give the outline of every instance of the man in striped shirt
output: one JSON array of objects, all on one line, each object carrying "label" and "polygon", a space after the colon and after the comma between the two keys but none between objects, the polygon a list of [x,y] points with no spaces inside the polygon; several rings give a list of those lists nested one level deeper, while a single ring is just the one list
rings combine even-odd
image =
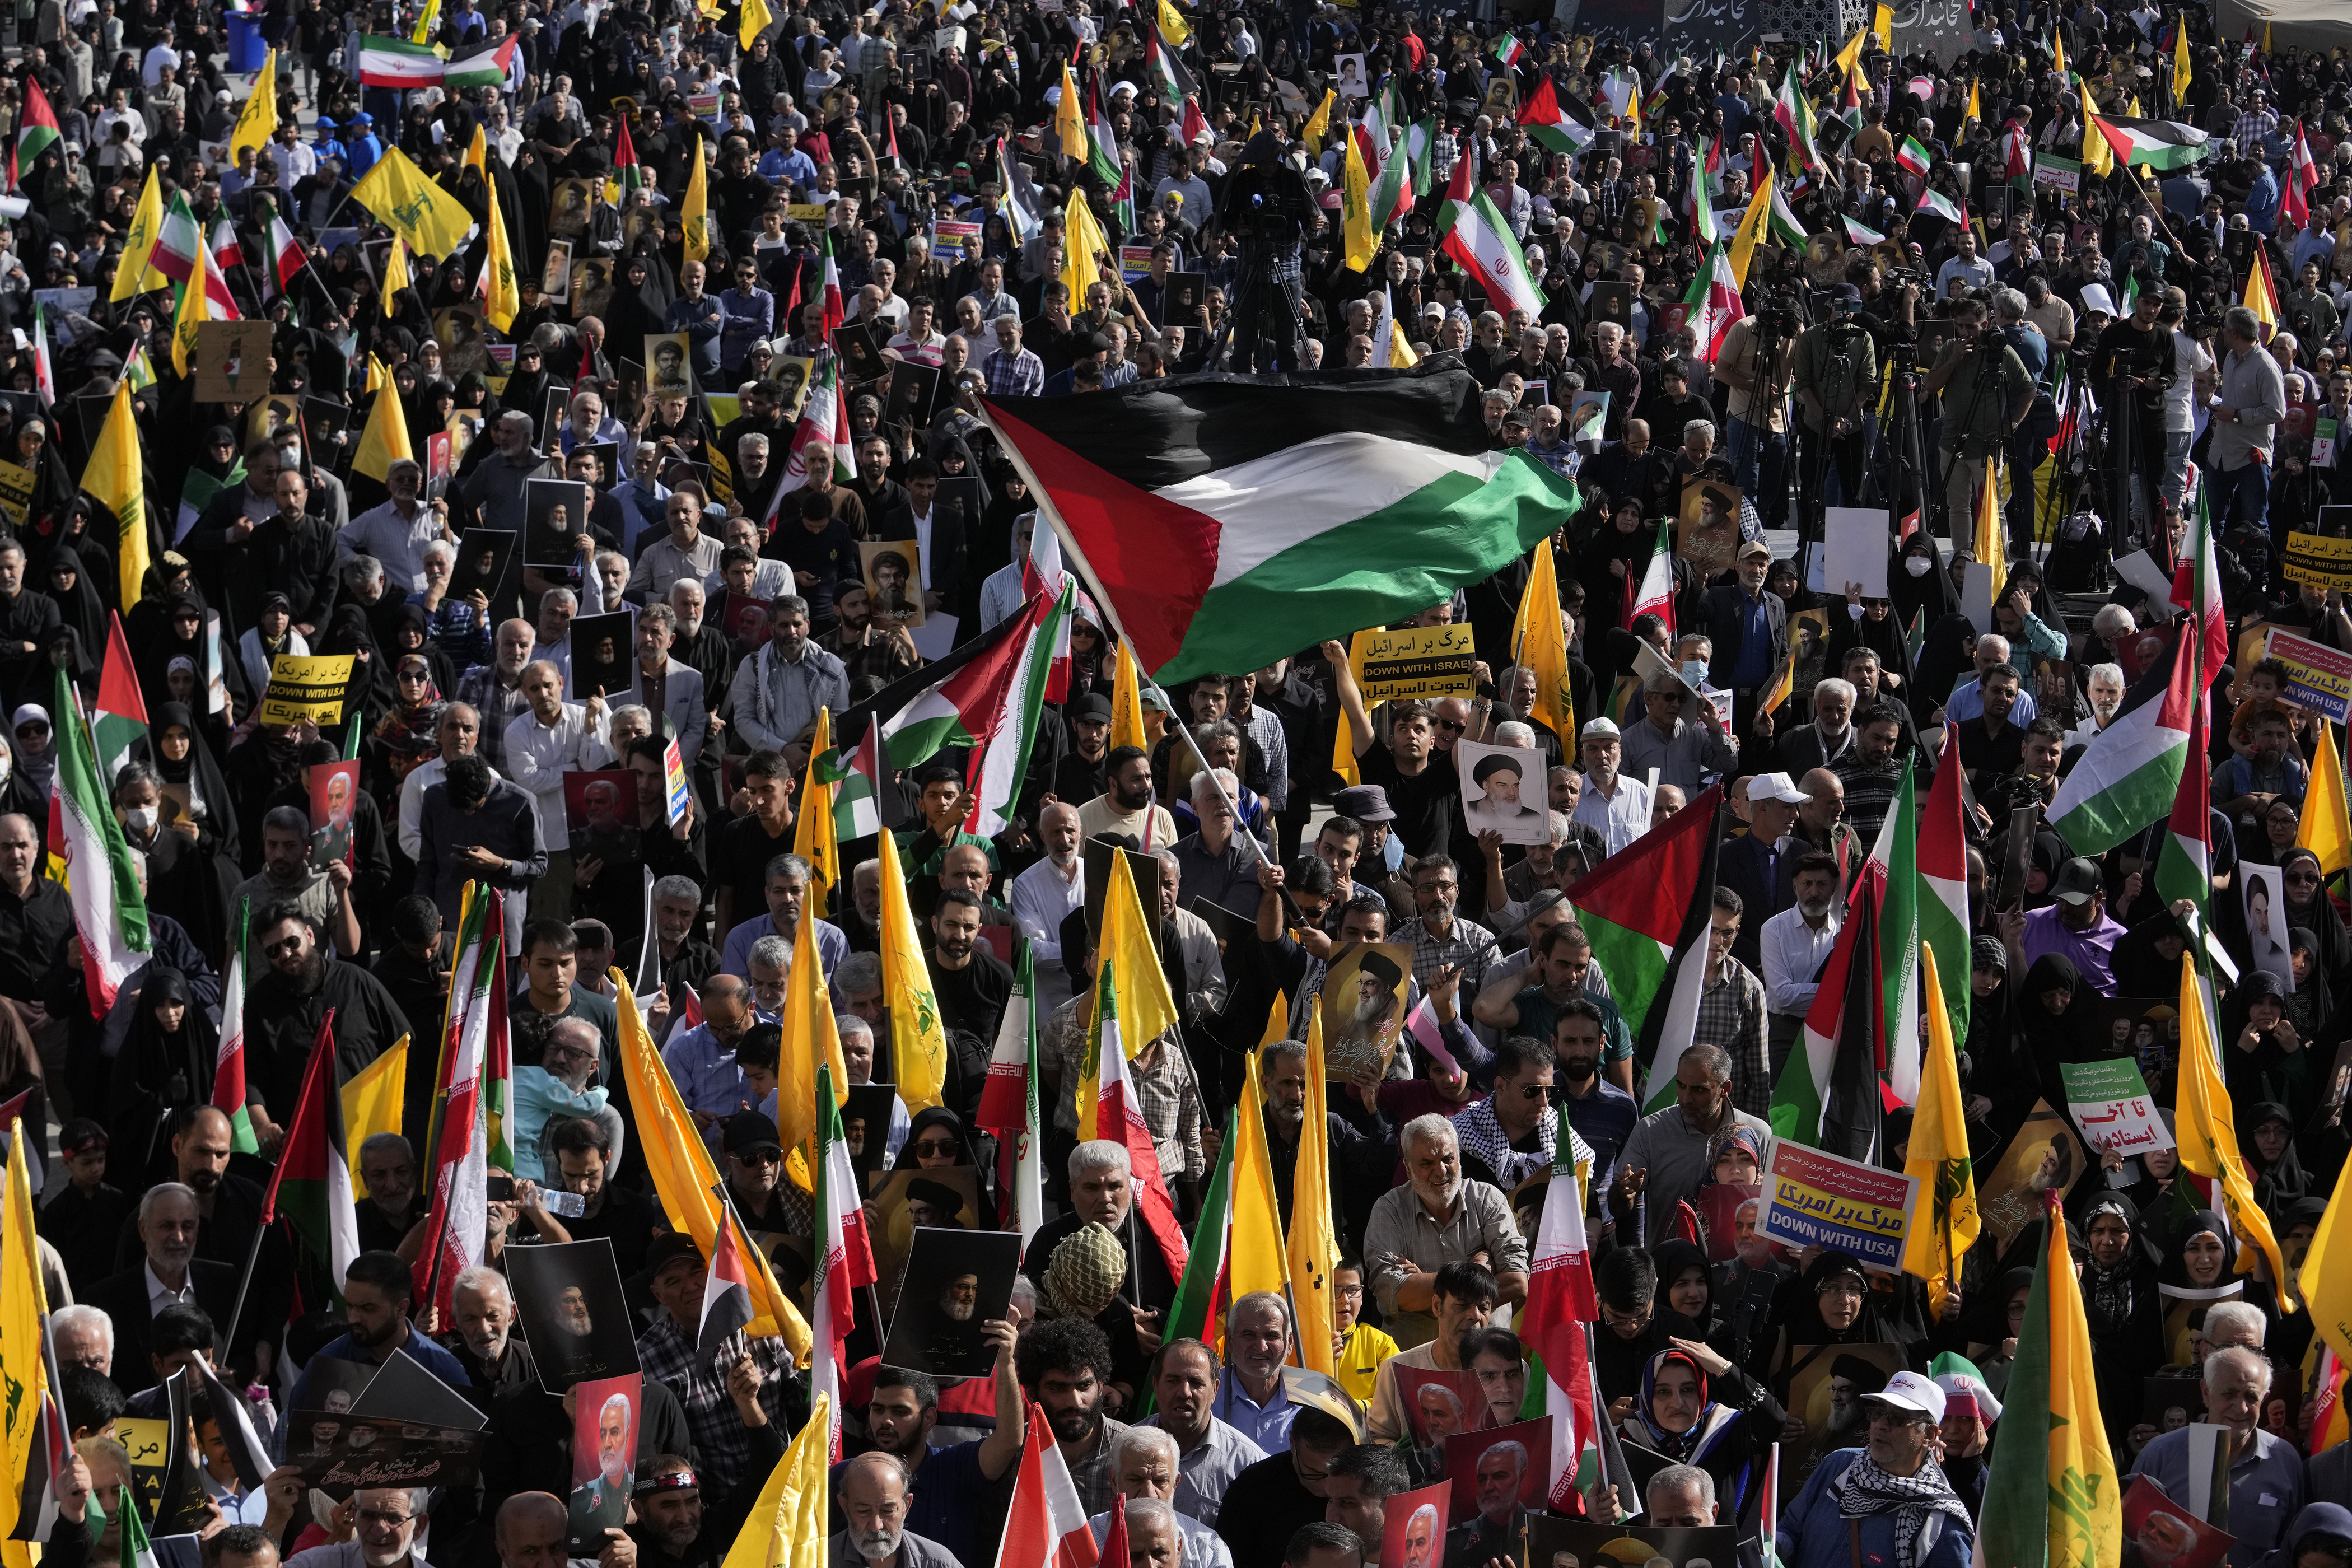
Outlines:
[{"label": "man in striped shirt", "polygon": [[1038,355],[1022,347],[1022,326],[1017,317],[1008,314],[997,318],[994,326],[998,349],[984,359],[980,367],[991,396],[1039,395],[1043,390],[1045,377],[1044,365]]}]

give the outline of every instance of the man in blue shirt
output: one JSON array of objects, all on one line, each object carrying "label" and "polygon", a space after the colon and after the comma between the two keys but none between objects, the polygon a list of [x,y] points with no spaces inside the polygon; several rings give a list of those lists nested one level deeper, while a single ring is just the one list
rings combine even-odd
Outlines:
[{"label": "man in blue shirt", "polygon": [[[2201,1371],[2208,1422],[2227,1427],[2231,1436],[2229,1529],[2235,1541],[2228,1557],[2232,1568],[2247,1568],[2270,1559],[2285,1541],[2284,1530],[2306,1497],[2304,1467],[2292,1444],[2259,1428],[2257,1418],[2274,1378],[2272,1367],[2259,1350],[2235,1346],[2213,1352]],[[2174,1500],[2186,1502],[2189,1495],[2191,1428],[2160,1434],[2139,1454],[2135,1474],[2155,1481]]]},{"label": "man in blue shirt", "polygon": [[794,184],[806,190],[816,184],[817,172],[814,160],[797,146],[797,132],[792,125],[785,123],[778,126],[773,133],[772,145],[761,159],[757,171],[760,177],[775,184]]},{"label": "man in blue shirt", "polygon": [[694,374],[708,390],[720,371],[720,341],[726,315],[718,299],[703,292],[706,268],[700,260],[687,260],[677,271],[682,292],[667,307],[665,322],[666,331],[688,333]]},{"label": "man in blue shirt", "polygon": [[1211,1415],[1234,1428],[1269,1455],[1286,1450],[1297,1407],[1291,1403],[1281,1372],[1290,1348],[1288,1317],[1283,1299],[1270,1291],[1247,1293],[1228,1310],[1227,1322],[1227,1362],[1211,1408]]},{"label": "man in blue shirt", "polygon": [[776,304],[773,295],[760,287],[756,258],[747,254],[735,262],[736,287],[719,297],[723,314],[719,355],[723,386],[730,390],[743,378],[745,363],[754,345],[772,336]]},{"label": "man in blue shirt", "polygon": [[[1793,1568],[1845,1568],[1853,1563],[1909,1563],[1917,1568],[1963,1568],[1971,1561],[1975,1531],[1971,1518],[1931,1451],[1947,1405],[1942,1389],[1918,1373],[1904,1370],[1889,1379],[1884,1391],[1863,1398],[1868,1419],[1866,1447],[1836,1450],[1822,1458],[1794,1501],[1782,1510],[1776,1540],[1779,1560]],[[1898,1534],[1909,1537],[1905,1549],[1898,1552]]]},{"label": "man in blue shirt", "polygon": [[[381,1367],[397,1352],[404,1352],[454,1389],[472,1386],[469,1376],[454,1355],[410,1326],[414,1285],[409,1265],[393,1252],[362,1253],[350,1264],[342,1289],[350,1331],[328,1342],[316,1353],[320,1357]],[[288,1410],[305,1410],[320,1408],[311,1391],[312,1373],[307,1369],[293,1389]]]},{"label": "man in blue shirt", "polygon": [[[766,916],[740,921],[729,931],[722,958],[722,972],[750,980],[751,949],[762,937],[779,936],[789,947],[794,940],[812,868],[803,858],[788,854],[776,857],[767,866],[764,892],[769,910]],[[827,981],[849,950],[847,938],[837,926],[821,920],[814,923],[816,953]]]}]

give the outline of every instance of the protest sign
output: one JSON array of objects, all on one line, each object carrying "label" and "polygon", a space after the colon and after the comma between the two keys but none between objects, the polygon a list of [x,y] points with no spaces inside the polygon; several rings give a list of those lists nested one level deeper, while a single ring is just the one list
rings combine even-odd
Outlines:
[{"label": "protest sign", "polygon": [[2311,533],[2290,532],[2282,564],[2284,574],[2291,583],[2312,583],[2328,590],[2352,589],[2352,538],[2337,538]]},{"label": "protest sign", "polygon": [[887,1364],[940,1376],[983,1377],[994,1362],[997,1351],[982,1334],[985,1322],[1004,1318],[1019,1265],[1020,1237],[1010,1232],[922,1227],[914,1229],[884,1354]]},{"label": "protest sign", "polygon": [[981,258],[982,226],[978,222],[941,219],[933,223],[933,258],[944,263],[953,260],[971,260],[976,262]]},{"label": "protest sign", "polygon": [[2225,1562],[2236,1538],[2228,1531],[2195,1517],[2168,1497],[2155,1482],[2142,1475],[2124,1494],[2122,1521],[2126,1536],[2136,1545],[2144,1563],[2167,1564],[2168,1568],[2217,1568]]},{"label": "protest sign", "polygon": [[2133,1059],[2126,1058],[2059,1064],[2070,1112],[2086,1142],[2103,1152],[2112,1150],[2133,1154],[2175,1147],[2175,1138],[2162,1121],[2139,1068]]},{"label": "protest sign", "polygon": [[2274,626],[2266,634],[2264,656],[2283,662],[2288,672],[2287,700],[2301,707],[2319,710],[2338,725],[2352,721],[2352,657]]},{"label": "protest sign", "polygon": [[280,655],[274,658],[260,714],[263,723],[294,725],[310,719],[322,728],[331,727],[341,716],[344,692],[350,683],[355,655],[301,656]]},{"label": "protest sign", "polygon": [[687,809],[688,795],[688,778],[677,740],[673,737],[666,742],[664,757],[667,819],[673,826],[683,819]]},{"label": "protest sign", "polygon": [[1469,696],[1475,689],[1474,669],[1476,660],[1473,631],[1468,625],[1446,625],[1400,630],[1379,629],[1356,632],[1350,645],[1349,664],[1367,707],[1391,700]]},{"label": "protest sign", "polygon": [[465,1487],[472,1482],[484,1438],[481,1432],[393,1418],[367,1418],[318,1410],[293,1411],[289,1417],[286,1460],[300,1471],[305,1483],[340,1500],[362,1489]]},{"label": "protest sign", "polygon": [[268,321],[204,321],[197,324],[194,382],[200,402],[247,403],[269,389],[271,376],[270,353],[273,327]]},{"label": "protest sign", "polygon": [[2065,193],[2079,193],[2083,169],[2082,162],[2048,153],[2037,152],[2035,155],[2034,184],[2038,186],[2050,186]]},{"label": "protest sign", "polygon": [[0,461],[0,511],[5,511],[8,522],[21,528],[25,523],[36,480],[34,473],[28,468],[11,461]]},{"label": "protest sign", "polygon": [[1917,1179],[1783,1141],[1776,1143],[1765,1168],[1764,1204],[1758,1228],[1765,1237],[1797,1248],[1812,1246],[1849,1252],[1867,1265],[1891,1271],[1900,1269],[1908,1211],[1918,1187]]},{"label": "protest sign", "polygon": [[1153,247],[1149,245],[1124,245],[1119,247],[1119,260],[1123,282],[1131,284],[1149,275],[1150,258]]}]

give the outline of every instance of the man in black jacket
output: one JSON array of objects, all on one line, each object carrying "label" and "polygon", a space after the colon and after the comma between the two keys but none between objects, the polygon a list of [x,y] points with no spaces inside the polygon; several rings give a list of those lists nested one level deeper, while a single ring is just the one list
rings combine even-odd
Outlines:
[{"label": "man in black jacket", "polygon": [[344,1079],[357,1073],[410,1031],[410,1024],[381,983],[356,963],[335,961],[321,944],[319,931],[291,901],[277,901],[256,911],[252,935],[269,965],[249,991],[246,1004],[248,1110],[265,1152],[273,1147],[294,1112],[304,1072],[327,1011],[334,1010],[333,1038],[338,1068]]},{"label": "man in black jacket", "polygon": [[280,470],[278,453],[271,441],[260,440],[248,447],[247,486],[220,492],[180,546],[197,566],[209,600],[224,605],[230,625],[256,626],[262,596],[271,589],[287,595],[295,625],[308,636],[324,625],[335,594],[334,537],[322,520],[310,514],[310,482],[299,473]]},{"label": "man in black jacket", "polygon": [[1788,616],[1784,600],[1762,587],[1771,563],[1770,549],[1759,538],[1739,546],[1736,583],[1707,589],[1701,598],[1696,629],[1711,639],[1712,656],[1707,677],[1710,685],[1736,692],[1734,732],[1747,734],[1753,721],[1757,690],[1768,682],[1789,650]]},{"label": "man in black jacket", "polygon": [[57,604],[41,591],[25,592],[23,583],[26,557],[23,547],[12,537],[0,542],[0,688],[11,710],[26,701],[46,705],[54,698],[54,684],[45,652],[49,636],[61,624]]},{"label": "man in black jacket", "polygon": [[[107,1312],[116,1330],[110,1376],[128,1396],[158,1383],[149,1326],[160,1309],[184,1301],[202,1309],[216,1323],[226,1323],[235,1310],[239,1268],[195,1257],[196,1240],[201,1223],[194,1192],[179,1183],[164,1183],[150,1188],[141,1202],[138,1223],[145,1254],[139,1262],[100,1281],[89,1293],[89,1303]],[[260,1315],[249,1310],[230,1348],[232,1364],[247,1371]]]}]

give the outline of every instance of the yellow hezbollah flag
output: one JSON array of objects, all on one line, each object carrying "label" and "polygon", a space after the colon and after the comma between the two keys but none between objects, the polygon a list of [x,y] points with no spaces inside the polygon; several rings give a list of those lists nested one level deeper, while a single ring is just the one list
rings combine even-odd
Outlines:
[{"label": "yellow hezbollah flag", "polygon": [[1957,1291],[1960,1261],[1981,1232],[1953,1035],[1931,946],[1922,942],[1920,955],[1927,1011],[1927,1048],[1923,1065],[1920,1094],[1905,1162],[1905,1174],[1918,1180],[1921,1203],[1906,1237],[1902,1271],[1927,1282],[1930,1323],[1942,1321],[1946,1303]]},{"label": "yellow hezbollah flag", "polygon": [[1979,93],[1978,79],[1971,77],[1969,92],[1964,114],[1966,120],[1981,120]]},{"label": "yellow hezbollah flag", "polygon": [[2070,74],[2063,47],[2062,25],[2053,29],[2053,71],[2062,77]]},{"label": "yellow hezbollah flag", "polygon": [[720,1568],[824,1568],[828,1555],[828,1465],[834,1424],[830,1395],[821,1391],[814,1394],[812,1412],[778,1462],[728,1551]]},{"label": "yellow hezbollah flag", "polygon": [[188,280],[180,284],[171,356],[176,373],[184,377],[190,376],[201,325],[210,318],[206,282],[211,268],[209,253],[197,258],[194,270]]},{"label": "yellow hezbollah flag", "polygon": [[487,184],[488,181],[487,140],[485,128],[478,122],[462,166],[480,173]]},{"label": "yellow hezbollah flag", "polygon": [[696,150],[690,156],[691,165],[688,187],[681,210],[681,230],[684,259],[707,261],[711,250],[709,231],[707,177],[707,160],[699,152],[703,143],[698,139],[695,143]]},{"label": "yellow hezbollah flag", "polygon": [[[610,972],[616,992],[622,1067],[637,1125],[638,1145],[672,1228],[692,1235],[707,1260],[711,1255],[724,1209],[716,1194],[721,1177],[646,1027],[627,977],[617,967]],[[761,1249],[740,1237],[754,1316],[746,1331],[757,1337],[781,1336],[795,1358],[805,1362],[813,1342],[807,1324],[776,1281]]]},{"label": "yellow hezbollah flag", "polygon": [[835,1015],[816,950],[814,930],[816,919],[814,900],[803,894],[794,937],[793,960],[781,1021],[785,1040],[778,1075],[777,1125],[789,1174],[803,1190],[813,1190],[815,1163],[817,1066],[820,1061],[830,1068],[836,1103],[845,1101],[849,1082]]},{"label": "yellow hezbollah flag", "polygon": [[2247,1269],[2257,1253],[2268,1262],[2271,1279],[2284,1280],[2287,1275],[2273,1229],[2258,1202],[2235,1138],[2231,1100],[2221,1078],[2216,1033],[2206,1007],[2205,992],[2197,976],[2193,952],[2183,953],[2179,1015],[2182,1024],[2179,1055],[2175,1130],[2181,1166],[2191,1173],[2212,1180],[2224,1214],[2240,1243],[2238,1268]]},{"label": "yellow hezbollah flag", "polygon": [[[1139,895],[1125,856],[1114,856],[1101,919],[1096,994],[1100,999],[1106,974],[1118,976],[1118,1017],[1116,1034],[1129,1058],[1177,1022],[1176,1008],[1140,907]],[[1079,1119],[1079,1141],[1097,1139],[1099,1064],[1093,1061],[1076,1087],[1075,1108]],[[1089,1032],[1100,1037],[1101,1018],[1089,1018]]]},{"label": "yellow hezbollah flag", "polygon": [[233,165],[241,151],[249,147],[258,152],[274,133],[278,124],[276,81],[276,49],[272,47],[266,55],[265,61],[253,84],[250,96],[235,126],[228,152]]},{"label": "yellow hezbollah flag", "polygon": [[458,251],[474,225],[464,207],[428,178],[403,152],[391,147],[352,190],[351,195],[402,237],[419,254],[444,258]]},{"label": "yellow hezbollah flag", "polygon": [[1753,253],[1763,235],[1770,211],[1774,172],[1768,164],[1762,172],[1748,205],[1735,234],[1728,258],[1737,289],[1744,289],[1746,278]]},{"label": "yellow hezbollah flag", "polygon": [[1533,672],[1537,690],[1530,717],[1549,727],[1565,748],[1575,746],[1576,724],[1569,671],[1564,619],[1560,607],[1552,548],[1548,540],[1538,542],[1531,558],[1530,570],[1513,626],[1511,647],[1513,661]]},{"label": "yellow hezbollah flag", "polygon": [[[1235,1143],[1231,1180],[1227,1301],[1261,1290],[1287,1296],[1286,1255],[1264,1118],[1259,1054],[1253,1051],[1246,1060],[1244,1089],[1235,1108]],[[1212,1343],[1223,1342],[1222,1321],[1209,1324]],[[1319,1129],[1309,1126],[1302,1137],[1301,1160],[1305,1158],[1305,1145]]]},{"label": "yellow hezbollah flag", "polygon": [[339,1096],[343,1121],[345,1143],[349,1155],[349,1174],[354,1201],[367,1196],[360,1164],[360,1154],[366,1139],[380,1132],[401,1133],[406,1065],[411,1036],[404,1034],[399,1041],[341,1086]]},{"label": "yellow hezbollah flag", "polygon": [[820,909],[826,908],[830,891],[840,884],[839,848],[833,814],[834,786],[826,782],[822,761],[833,752],[829,710],[821,705],[810,743],[808,763],[805,768],[792,853],[810,862],[813,884],[806,897]]},{"label": "yellow hezbollah flag", "polygon": [[1835,56],[1835,62],[1841,78],[1851,76],[1856,67],[1864,44],[1873,35],[1872,28],[1866,27],[1859,30]]},{"label": "yellow hezbollah flag", "polygon": [[880,941],[885,1000],[890,1018],[892,1059],[900,1096],[911,1112],[943,1103],[946,1049],[943,1026],[908,894],[893,835],[887,828],[877,837],[881,898]]},{"label": "yellow hezbollah flag", "polygon": [[488,247],[480,285],[485,316],[501,333],[510,329],[521,305],[513,258],[496,191],[491,191],[488,203]]},{"label": "yellow hezbollah flag", "polygon": [[1893,13],[1890,5],[1879,3],[1874,8],[1871,29],[1872,34],[1876,37],[1882,49],[1889,54],[1893,53],[1892,23]]},{"label": "yellow hezbollah flag", "polygon": [[1297,1322],[1298,1360],[1301,1366],[1336,1377],[1336,1300],[1333,1273],[1341,1257],[1332,1222],[1331,1182],[1326,1116],[1328,1103],[1319,1008],[1309,1009],[1307,1037],[1306,1099],[1299,1151],[1294,1173],[1294,1203],[1287,1240],[1287,1261]]},{"label": "yellow hezbollah flag", "polygon": [[1990,456],[1985,459],[1982,487],[1977,502],[1972,549],[1975,560],[1990,566],[1991,574],[1991,600],[1997,603],[2004,591],[2007,571],[1997,460]]},{"label": "yellow hezbollah flag", "polygon": [[2176,104],[2185,103],[2192,78],[2190,58],[2186,40],[2185,19],[2176,22],[2173,60],[2173,97]]},{"label": "yellow hezbollah flag", "polygon": [[[0,1475],[0,1534],[14,1534],[21,1524],[30,1526],[23,1512],[28,1479],[37,1483],[49,1468],[43,1448],[42,1418],[47,1401],[48,1386],[42,1324],[48,1309],[39,1264],[28,1160],[28,1135],[38,1136],[20,1120],[14,1122],[5,1170],[5,1213],[0,1213],[0,1366],[5,1369],[5,1427],[0,1429],[0,1454],[5,1456],[5,1475]],[[8,1568],[23,1568],[33,1561],[28,1542],[11,1540],[6,1542]]]},{"label": "yellow hezbollah flag", "polygon": [[386,255],[383,289],[383,310],[387,320],[394,314],[396,295],[400,291],[413,287],[406,258],[406,247],[396,235],[390,241]]},{"label": "yellow hezbollah flag", "polygon": [[1099,258],[1108,252],[1108,243],[1082,191],[1074,187],[1066,207],[1065,235],[1066,252],[1061,279],[1069,291],[1069,298],[1083,304],[1088,288],[1101,277]]},{"label": "yellow hezbollah flag", "polygon": [[147,289],[166,287],[170,280],[152,267],[151,257],[161,227],[163,213],[157,169],[150,164],[110,293],[110,302],[120,302]]},{"label": "yellow hezbollah flag", "polygon": [[1168,46],[1172,48],[1182,48],[1192,38],[1192,30],[1179,11],[1167,0],[1160,0],[1158,6],[1159,26]]},{"label": "yellow hezbollah flag", "polygon": [[[1088,161],[1088,139],[1079,93],[1070,66],[1065,62],[1055,119],[1055,129],[1059,154],[1083,164]],[[1073,297],[1083,307],[1083,291],[1074,290]]]},{"label": "yellow hezbollah flag", "polygon": [[[391,464],[395,460],[415,458],[396,391],[387,374],[373,399],[367,423],[352,458],[352,470],[385,481]],[[369,374],[372,379],[381,374],[378,363],[371,354]]]},{"label": "yellow hezbollah flag", "polygon": [[2352,1182],[2338,1181],[2308,1248],[2298,1277],[2301,1296],[2312,1317],[2316,1337],[2334,1349],[2340,1361],[2352,1362]]},{"label": "yellow hezbollah flag", "polygon": [[2339,749],[2341,739],[2331,721],[2322,717],[2323,737],[2316,748],[2297,833],[2297,846],[2310,850],[2318,858],[2323,879],[2352,868],[2352,816],[2347,816],[2347,799],[2344,768]]},{"label": "yellow hezbollah flag", "polygon": [[1327,89],[1327,94],[1303,129],[1300,136],[1309,149],[1310,155],[1319,153],[1323,137],[1328,133],[1336,100],[1336,89]]},{"label": "yellow hezbollah flag", "polygon": [[763,0],[742,0],[739,19],[739,40],[742,49],[750,50],[757,38],[773,21],[772,14]]},{"label": "yellow hezbollah flag", "polygon": [[1342,173],[1342,228],[1347,267],[1360,274],[1367,271],[1377,251],[1379,236],[1373,226],[1369,199],[1370,177],[1355,134],[1348,133],[1343,136],[1345,147]]},{"label": "yellow hezbollah flag", "polygon": [[412,33],[411,42],[422,45],[433,44],[433,33],[438,20],[441,0],[428,0]]},{"label": "yellow hezbollah flag", "polygon": [[2115,169],[2115,161],[2112,150],[2106,139],[2095,123],[2098,110],[2086,84],[2077,81],[2084,120],[2084,133],[2081,157],[2085,172],[2104,176],[2111,175]]},{"label": "yellow hezbollah flag", "polygon": [[118,382],[113,400],[82,475],[80,489],[111,511],[117,532],[121,602],[127,609],[140,602],[151,560],[149,536],[143,502],[143,456],[131,401],[128,380]]},{"label": "yellow hezbollah flag", "polygon": [[1111,704],[1112,721],[1108,743],[1112,748],[1131,745],[1149,752],[1152,743],[1145,726],[1139,695],[1140,681],[1129,638],[1118,639]]}]

